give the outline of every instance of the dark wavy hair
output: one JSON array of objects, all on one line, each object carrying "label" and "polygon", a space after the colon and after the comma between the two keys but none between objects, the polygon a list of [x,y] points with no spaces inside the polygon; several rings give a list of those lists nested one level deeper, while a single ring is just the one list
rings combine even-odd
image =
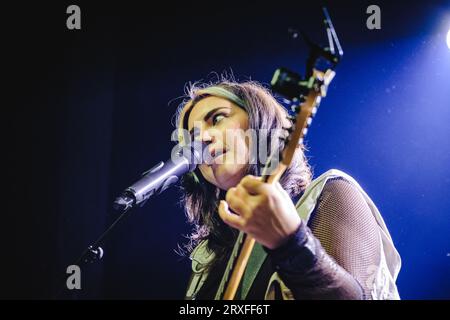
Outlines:
[{"label": "dark wavy hair", "polygon": [[[181,187],[181,204],[185,209],[188,220],[193,226],[193,232],[188,236],[189,242],[181,248],[184,254],[190,253],[201,240],[208,239],[208,248],[216,254],[216,261],[226,260],[227,256],[234,243],[238,231],[225,224],[220,218],[218,212],[218,205],[220,200],[225,198],[225,192],[204,179],[198,168],[193,174],[187,174],[182,178]],[[258,131],[262,129],[268,130],[281,129],[290,123],[286,109],[280,104],[269,90],[257,82],[253,81],[238,82],[224,78],[214,82],[189,84],[186,88],[184,99],[178,108],[176,115],[176,125],[178,129],[182,129],[186,122],[183,116],[199,101],[207,96],[201,93],[202,89],[212,86],[219,86],[233,93],[245,102],[245,109],[249,118],[249,128]],[[291,197],[295,197],[302,193],[311,181],[312,173],[304,154],[304,145],[298,147],[291,165],[283,174],[280,180],[281,185]],[[258,176],[264,163],[248,164],[246,173]],[[272,153],[271,146],[281,150],[284,146],[284,142],[277,139],[273,144],[268,140],[268,153]]]}]

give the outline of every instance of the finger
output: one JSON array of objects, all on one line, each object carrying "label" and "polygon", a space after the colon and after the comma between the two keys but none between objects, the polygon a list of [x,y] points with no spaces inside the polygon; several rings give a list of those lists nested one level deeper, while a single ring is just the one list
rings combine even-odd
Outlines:
[{"label": "finger", "polygon": [[264,193],[266,188],[266,183],[263,182],[260,177],[256,177],[251,175],[248,175],[243,178],[239,184],[240,185],[251,195],[258,195]]},{"label": "finger", "polygon": [[[229,191],[232,190],[233,196],[239,198],[243,202],[248,205],[252,200],[253,195],[249,194],[249,192],[240,184],[236,185],[238,186],[229,189]],[[226,201],[228,202],[227,198]]]},{"label": "finger", "polygon": [[245,218],[247,218],[250,216],[250,212],[249,208],[244,199],[238,192],[236,188],[232,188],[227,192],[226,197],[226,202],[231,210],[232,210],[239,215]]},{"label": "finger", "polygon": [[221,200],[219,206],[219,215],[224,222],[234,228],[241,230],[245,227],[245,220],[237,215],[230,212],[227,202],[223,200]]},{"label": "finger", "polygon": [[236,187],[232,187],[227,190],[225,197],[225,201],[227,201],[228,203],[229,198],[233,196],[234,197],[244,198],[247,194],[246,190],[241,186],[237,185]]},{"label": "finger", "polygon": [[234,188],[235,190],[235,192],[236,196],[245,201],[245,200],[249,195],[246,189],[240,184],[239,184]]}]

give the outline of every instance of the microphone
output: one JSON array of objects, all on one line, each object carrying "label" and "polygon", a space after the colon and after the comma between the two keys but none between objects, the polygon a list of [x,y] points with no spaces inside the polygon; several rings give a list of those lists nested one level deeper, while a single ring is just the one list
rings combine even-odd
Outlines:
[{"label": "microphone", "polygon": [[202,141],[194,141],[188,145],[182,147],[178,145],[173,148],[171,154],[171,158],[165,162],[162,161],[149,170],[142,174],[142,178],[126,189],[120,196],[116,198],[113,205],[114,209],[125,211],[137,205],[142,207],[145,203],[152,195],[161,193],[174,184],[178,182],[185,173],[194,171],[198,164],[202,163],[202,156],[205,145]]}]

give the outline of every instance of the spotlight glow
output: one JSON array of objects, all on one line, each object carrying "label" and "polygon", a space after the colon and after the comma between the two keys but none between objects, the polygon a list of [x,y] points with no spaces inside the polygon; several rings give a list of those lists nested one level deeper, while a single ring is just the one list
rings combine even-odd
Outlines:
[{"label": "spotlight glow", "polygon": [[450,28],[447,34],[447,45],[450,50]]}]

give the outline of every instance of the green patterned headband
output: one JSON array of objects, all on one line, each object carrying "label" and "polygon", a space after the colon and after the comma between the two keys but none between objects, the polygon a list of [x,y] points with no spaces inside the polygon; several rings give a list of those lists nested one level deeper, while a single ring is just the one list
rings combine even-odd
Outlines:
[{"label": "green patterned headband", "polygon": [[218,86],[211,86],[213,87],[209,87],[202,89],[198,90],[197,93],[200,96],[205,94],[219,97],[224,98],[233,102],[242,108],[245,108],[246,106],[245,102],[235,94],[232,92],[222,87]]}]

